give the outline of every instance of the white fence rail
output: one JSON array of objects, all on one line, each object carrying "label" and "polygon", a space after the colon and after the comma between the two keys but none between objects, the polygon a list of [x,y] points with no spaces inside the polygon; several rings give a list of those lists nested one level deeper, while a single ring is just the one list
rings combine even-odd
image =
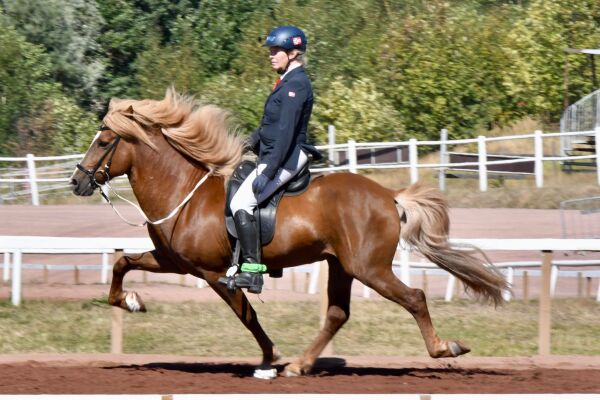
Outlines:
[{"label": "white fence rail", "polygon": [[[90,265],[84,267],[68,266],[55,266],[48,269],[101,269],[101,283],[107,283],[108,273],[111,268],[108,256],[119,250],[129,254],[153,249],[153,245],[149,238],[85,238],[22,236],[0,236],[0,252],[4,252],[3,279],[6,283],[10,278],[12,268],[12,281],[11,300],[14,305],[19,305],[21,301],[21,274],[24,267],[22,260],[23,254],[98,254],[102,256],[102,262],[98,266]],[[525,250],[546,251],[591,250],[600,251],[600,240],[594,239],[459,239],[452,242],[475,245],[484,250],[500,250],[521,251]],[[411,249],[399,245],[399,259],[393,263],[394,271],[406,285],[410,285],[411,275],[423,273],[448,276],[445,300],[450,301],[454,291],[455,279],[431,263],[410,262]],[[593,266],[600,265],[600,260],[571,261],[573,260],[552,262],[552,277],[550,294],[554,295],[557,278],[561,276],[577,277],[578,271],[559,271],[559,266]],[[510,280],[515,276],[521,276],[523,268],[532,269],[541,267],[541,262],[506,262],[494,264],[495,267],[504,271]],[[309,294],[318,293],[318,276],[320,272],[319,262],[311,265],[296,267],[295,272],[310,273]],[[581,277],[600,278],[600,268],[596,270],[587,270],[581,273]],[[371,290],[365,287],[362,294],[368,298]],[[597,300],[600,301],[600,284],[598,288]],[[510,301],[510,293],[505,293],[505,299]],[[531,276],[539,275],[539,271],[532,271]],[[198,287],[204,286],[199,280]],[[34,265],[29,268],[39,268]]]},{"label": "white fence rail", "polygon": [[[12,287],[11,300],[14,305],[18,306],[21,301],[21,279],[22,255],[33,253],[97,253],[106,254],[117,251],[128,250],[141,251],[151,249],[152,245],[148,238],[82,238],[14,236],[0,236],[0,250],[5,252],[5,274],[8,267],[6,253],[12,254]],[[457,239],[452,242],[477,246],[484,250],[507,250],[511,251],[532,250],[542,251],[541,272],[541,287],[539,304],[538,351],[540,355],[550,355],[551,315],[551,295],[552,281],[557,279],[556,269],[552,267],[552,251],[584,250],[600,251],[600,240],[596,239]],[[111,347],[113,352],[118,353],[122,351],[122,311],[113,309],[113,322],[118,321],[113,328]],[[409,249],[401,248],[400,275],[402,280],[408,284],[410,277]],[[324,320],[327,300],[326,290],[321,289],[321,320]],[[320,271],[312,275],[320,275],[318,281],[324,285],[327,268],[320,268]],[[452,293],[454,282],[454,277],[450,276],[446,294]],[[512,280],[514,273],[513,269],[508,269],[509,273],[508,280]],[[597,298],[600,302],[600,286]]]},{"label": "white fence rail", "polygon": [[[500,166],[533,162],[536,187],[543,187],[544,177],[544,162],[554,161],[569,162],[585,159],[596,165],[597,181],[600,186],[600,151],[597,146],[595,152],[588,155],[545,155],[543,145],[545,139],[560,137],[563,141],[571,137],[593,136],[596,143],[600,143],[600,126],[594,130],[578,132],[544,133],[537,131],[531,134],[496,137],[480,137],[473,139],[447,140],[447,131],[442,130],[440,140],[418,141],[414,139],[396,142],[357,143],[351,140],[344,144],[333,144],[316,147],[328,154],[330,165],[312,168],[315,172],[338,171],[347,171],[356,172],[360,169],[409,169],[411,183],[419,181],[419,169],[433,169],[439,171],[439,181],[440,189],[445,190],[445,174],[448,169],[465,169],[478,173],[480,191],[487,191],[489,177],[493,173],[511,173],[493,171]],[[39,205],[40,194],[59,190],[65,193],[69,190],[68,180],[78,162],[84,155],[72,155],[57,157],[37,157],[30,154],[25,157],[0,157],[0,203],[29,197],[33,205]],[[530,156],[510,157],[503,159],[489,160],[497,156],[488,154],[487,146],[489,142],[528,140],[533,141],[534,154]],[[448,146],[477,144],[477,160],[472,162],[449,162]],[[440,148],[440,158],[438,163],[419,164],[419,147],[425,147],[430,151],[432,147]],[[398,152],[391,160],[385,160],[386,156],[378,154],[386,149]],[[119,183],[122,188],[127,188],[126,179],[119,179]]]},{"label": "white fence rail", "polygon": [[[385,169],[408,168],[411,184],[419,180],[419,169],[433,169],[439,171],[439,181],[440,189],[445,190],[445,172],[449,169],[468,169],[478,173],[480,191],[487,191],[489,177],[491,173],[499,173],[493,171],[495,166],[533,162],[536,188],[543,187],[544,177],[544,162],[555,161],[571,161],[587,159],[596,164],[597,182],[600,186],[600,151],[596,146],[595,153],[586,155],[566,156],[544,155],[544,140],[551,138],[561,138],[588,135],[594,136],[596,143],[600,143],[600,126],[594,130],[581,132],[545,133],[539,130],[531,134],[496,137],[490,137],[480,136],[475,139],[469,139],[447,140],[447,132],[442,129],[441,140],[418,141],[414,138],[408,141],[394,142],[359,143],[351,140],[346,144],[339,144],[331,146],[316,146],[321,150],[332,149],[337,152],[344,152],[344,162],[340,165],[312,169],[316,171],[340,171],[347,170],[355,173],[360,169]],[[529,140],[533,141],[534,154],[530,156],[514,157],[491,161],[487,159],[493,157],[488,154],[487,144],[493,142],[510,141]],[[358,163],[357,154],[361,151],[381,149],[407,149],[407,156],[399,162],[387,162],[382,163],[372,162]],[[448,146],[473,144],[477,145],[477,161],[469,162],[449,162]],[[418,163],[419,146],[436,147],[440,149],[438,163]],[[340,161],[340,157],[334,155],[330,162],[337,165]]]}]

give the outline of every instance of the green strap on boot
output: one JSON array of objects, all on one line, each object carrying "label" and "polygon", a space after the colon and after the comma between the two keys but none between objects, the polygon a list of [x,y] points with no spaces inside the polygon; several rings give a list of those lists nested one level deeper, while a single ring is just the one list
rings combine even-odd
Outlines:
[{"label": "green strap on boot", "polygon": [[267,268],[265,264],[255,263],[243,263],[240,268],[242,272],[259,273],[263,273],[267,271]]}]

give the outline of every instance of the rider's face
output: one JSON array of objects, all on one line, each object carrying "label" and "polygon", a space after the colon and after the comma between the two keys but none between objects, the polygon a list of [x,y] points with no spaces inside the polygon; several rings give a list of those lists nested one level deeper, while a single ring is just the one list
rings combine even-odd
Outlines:
[{"label": "rider's face", "polygon": [[284,71],[288,64],[290,55],[288,55],[284,49],[280,47],[270,47],[270,55],[269,57],[271,62],[272,68],[276,71],[280,73]]}]

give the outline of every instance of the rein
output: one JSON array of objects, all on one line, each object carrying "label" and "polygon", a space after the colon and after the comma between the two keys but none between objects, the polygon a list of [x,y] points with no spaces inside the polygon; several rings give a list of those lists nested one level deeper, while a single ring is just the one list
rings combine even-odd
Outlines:
[{"label": "rein", "polygon": [[116,208],[107,195],[101,190],[100,192],[103,197],[121,219],[130,226],[142,227],[148,224],[157,225],[161,224],[176,215],[181,208],[188,202],[196,191],[213,173],[213,169],[209,169],[209,172],[203,177],[199,181],[188,195],[184,198],[180,204],[176,207],[165,217],[155,221],[151,221],[146,215],[140,207],[136,204],[118,194],[106,180],[105,184],[117,197],[135,207],[145,220],[143,223],[133,223],[124,218]]}]

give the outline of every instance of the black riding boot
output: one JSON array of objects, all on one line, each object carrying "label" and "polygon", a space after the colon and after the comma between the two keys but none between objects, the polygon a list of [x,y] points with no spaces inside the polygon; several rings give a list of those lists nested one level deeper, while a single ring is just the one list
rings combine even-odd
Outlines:
[{"label": "black riding boot", "polygon": [[261,293],[263,284],[263,280],[262,273],[266,272],[267,268],[264,264],[260,263],[260,254],[261,250],[255,217],[243,210],[238,210],[234,216],[234,221],[238,237],[240,242],[242,259],[241,272],[235,276],[235,286],[238,288],[247,288],[250,293]]}]

